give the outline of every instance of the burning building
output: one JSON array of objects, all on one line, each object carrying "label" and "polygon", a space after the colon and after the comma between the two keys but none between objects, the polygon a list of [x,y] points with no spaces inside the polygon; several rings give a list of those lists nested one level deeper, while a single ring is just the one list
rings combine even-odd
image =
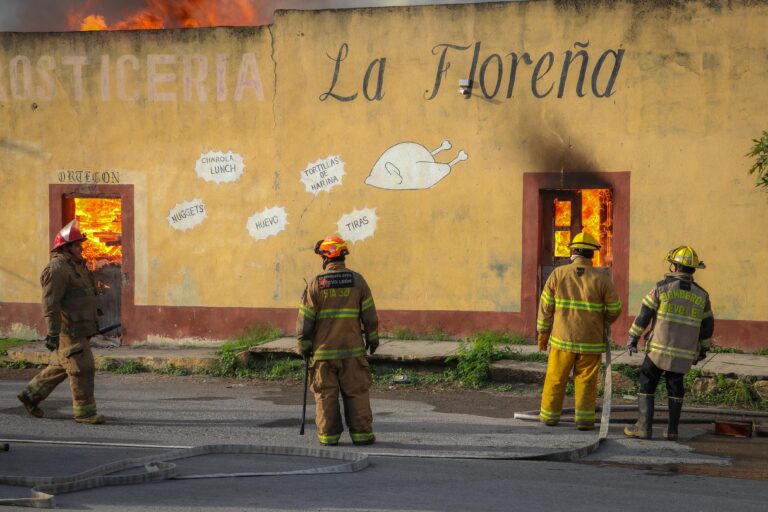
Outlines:
[{"label": "burning building", "polygon": [[751,185],[745,153],[767,117],[768,107],[758,94],[768,70],[767,5],[745,1],[720,10],[703,1],[663,5],[630,1],[613,4],[586,2],[526,2],[315,11],[280,11],[269,26],[141,30],[102,30],[259,23],[255,13],[204,22],[201,14],[185,10],[188,22],[168,23],[181,15],[153,11],[155,18],[101,19],[79,11],[71,23],[98,31],[0,34],[0,201],[4,243],[0,247],[0,335],[41,336],[38,277],[58,228],[77,217],[90,238],[84,254],[101,282],[105,324],[121,321],[123,343],[160,338],[227,338],[256,323],[271,323],[291,332],[304,282],[319,271],[314,241],[336,232],[351,242],[350,266],[368,276],[385,331],[402,326],[421,333],[437,328],[460,336],[484,329],[509,329],[533,335],[538,294],[551,269],[568,260],[567,244],[581,229],[592,233],[603,245],[592,263],[609,269],[626,308],[612,333],[622,340],[644,295],[666,270],[666,251],[683,243],[694,246],[708,266],[695,277],[711,294],[717,323],[715,343],[748,349],[766,346],[768,297],[757,287],[768,269],[768,249],[760,220],[768,214],[768,200]]}]

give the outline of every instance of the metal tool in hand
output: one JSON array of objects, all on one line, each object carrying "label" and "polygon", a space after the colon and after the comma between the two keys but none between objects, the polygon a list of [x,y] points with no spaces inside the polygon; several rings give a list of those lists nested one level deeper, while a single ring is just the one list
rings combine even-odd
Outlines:
[{"label": "metal tool in hand", "polygon": [[305,371],[304,386],[303,403],[301,425],[299,434],[304,436],[305,426],[306,413],[307,399],[308,381],[309,365],[309,357],[305,357]]}]

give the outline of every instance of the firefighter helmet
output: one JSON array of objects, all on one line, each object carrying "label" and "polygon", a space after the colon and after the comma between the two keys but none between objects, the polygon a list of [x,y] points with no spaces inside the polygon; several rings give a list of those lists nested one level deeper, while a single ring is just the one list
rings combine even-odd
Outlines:
[{"label": "firefighter helmet", "polygon": [[86,236],[82,232],[78,221],[75,219],[68,223],[56,234],[53,246],[52,251],[57,249],[67,244],[79,241],[85,240]]},{"label": "firefighter helmet", "polygon": [[317,242],[315,246],[315,253],[323,257],[331,259],[340,257],[350,254],[347,243],[340,237],[335,235],[326,238]]},{"label": "firefighter helmet", "polygon": [[597,239],[589,233],[585,231],[582,231],[574,237],[572,241],[568,246],[570,249],[574,249],[599,250],[601,247]]},{"label": "firefighter helmet", "polygon": [[666,259],[671,263],[693,268],[701,269],[706,268],[704,262],[700,260],[696,252],[692,247],[683,245],[669,251]]}]

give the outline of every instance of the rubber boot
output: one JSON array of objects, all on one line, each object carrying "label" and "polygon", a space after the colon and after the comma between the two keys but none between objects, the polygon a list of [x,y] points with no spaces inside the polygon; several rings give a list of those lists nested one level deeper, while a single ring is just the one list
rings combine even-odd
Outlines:
[{"label": "rubber boot", "polygon": [[27,412],[31,415],[35,417],[40,418],[44,416],[43,410],[38,407],[38,402],[35,402],[26,390],[20,393],[17,397],[24,406]]},{"label": "rubber boot", "polygon": [[683,402],[683,398],[668,397],[668,406],[669,410],[668,415],[668,424],[667,428],[663,434],[663,438],[672,441],[678,441],[678,427],[680,419]]},{"label": "rubber boot", "polygon": [[626,426],[623,433],[629,437],[633,437],[643,439],[652,439],[652,430],[654,411],[654,395],[638,393],[638,402],[639,418],[635,425]]}]

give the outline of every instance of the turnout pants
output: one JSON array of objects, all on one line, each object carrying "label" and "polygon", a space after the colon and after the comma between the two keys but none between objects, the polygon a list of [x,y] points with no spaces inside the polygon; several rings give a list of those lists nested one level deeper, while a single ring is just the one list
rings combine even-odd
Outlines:
[{"label": "turnout pants", "polygon": [[684,379],[684,374],[663,370],[656,366],[646,354],[640,372],[640,391],[645,394],[654,395],[663,372],[666,378],[666,386],[668,397],[672,398],[683,399],[685,394]]},{"label": "turnout pants", "polygon": [[372,426],[372,414],[369,398],[369,390],[372,380],[368,362],[364,356],[356,358],[314,361],[311,367],[311,387],[316,401],[316,423],[318,439],[322,444],[334,444],[338,443],[343,427],[339,404],[339,393],[343,400],[345,420],[353,443],[361,443],[370,442],[374,437]]},{"label": "turnout pants", "polygon": [[51,354],[51,359],[48,366],[35,376],[27,385],[27,392],[35,403],[39,403],[49,396],[56,386],[69,377],[74,416],[78,418],[91,416],[96,414],[96,404],[94,396],[94,384],[95,368],[94,359],[88,338],[72,338],[66,335],[62,334],[59,341],[59,346],[56,352]]},{"label": "turnout pants", "polygon": [[603,354],[584,354],[561,351],[550,346],[548,362],[540,409],[540,421],[559,421],[562,409],[567,381],[572,369],[574,374],[575,402],[575,418],[577,426],[594,426],[599,370]]}]

